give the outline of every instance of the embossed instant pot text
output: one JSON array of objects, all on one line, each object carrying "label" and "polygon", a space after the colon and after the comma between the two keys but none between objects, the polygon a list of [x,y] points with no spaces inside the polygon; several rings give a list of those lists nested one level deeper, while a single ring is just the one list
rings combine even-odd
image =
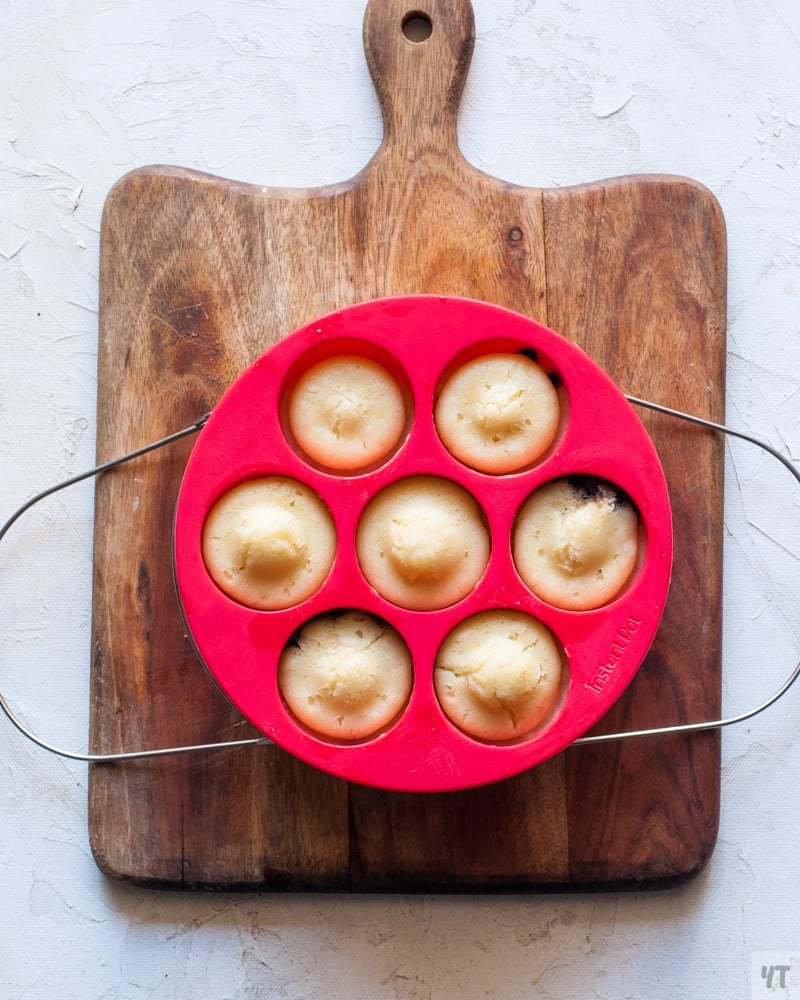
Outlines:
[{"label": "embossed instant pot text", "polygon": [[586,686],[597,693],[601,693],[604,687],[608,682],[627,651],[634,636],[641,624],[641,620],[630,615],[622,626],[618,628],[614,640],[604,661],[599,668],[592,681],[587,681]]}]

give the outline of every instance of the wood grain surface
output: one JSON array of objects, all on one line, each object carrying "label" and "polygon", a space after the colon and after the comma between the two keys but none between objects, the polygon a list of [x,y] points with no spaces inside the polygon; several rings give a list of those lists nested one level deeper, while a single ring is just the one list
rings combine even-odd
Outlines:
[{"label": "wood grain surface", "polygon": [[[475,39],[469,0],[423,0],[433,31],[424,43],[405,38],[402,23],[412,6],[400,0],[371,0],[366,11],[363,43],[385,121],[384,142],[364,170],[346,183],[313,190],[264,189],[173,167],[149,167],[124,176],[107,197],[101,235],[98,456],[102,461],[191,423],[210,409],[237,373],[276,340],[319,315],[373,297],[405,293],[455,294],[498,303],[542,321],[583,347],[626,391],[719,420],[724,400],[726,247],[721,209],[706,189],[688,179],[640,175],[555,191],[518,187],[477,172],[459,152],[456,130],[459,103]],[[719,735],[707,733],[577,747],[517,778],[471,791],[431,795],[396,794],[355,786],[315,771],[273,746],[91,767],[89,838],[102,871],[141,884],[218,888],[468,891],[549,887],[666,884],[698,872],[714,847],[719,807]],[[215,687],[191,651],[174,597],[170,526],[190,439],[103,476],[96,492],[91,747],[96,752],[232,739],[252,732]],[[596,729],[605,731],[704,719],[720,708],[722,446],[710,433],[665,417],[646,415],[670,485],[675,528],[675,568],[668,606],[654,646],[631,687]]]}]

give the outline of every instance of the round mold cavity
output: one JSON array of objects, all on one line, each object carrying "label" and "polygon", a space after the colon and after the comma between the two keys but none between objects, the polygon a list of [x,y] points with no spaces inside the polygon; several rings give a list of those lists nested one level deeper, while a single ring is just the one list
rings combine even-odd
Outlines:
[{"label": "round mold cavity", "polygon": [[347,608],[324,612],[303,623],[284,646],[278,663],[277,684],[286,709],[310,736],[336,745],[362,743],[374,738],[392,726],[408,704],[413,687],[414,675],[411,654],[403,637],[390,623],[368,612]]},{"label": "round mold cavity", "polygon": [[531,739],[556,718],[564,702],[569,679],[566,654],[557,638],[547,626],[533,616],[517,609],[497,608],[479,612],[459,622],[447,635],[438,650],[434,662],[434,688],[441,709],[451,723],[473,739],[491,744],[511,744]]},{"label": "round mold cavity", "polygon": [[486,516],[475,499],[463,486],[444,478],[420,475],[395,480],[372,498],[361,515],[356,534],[356,549],[359,565],[367,581],[382,598],[399,607],[414,611],[437,611],[457,603],[473,592],[484,574],[490,558],[491,543]]},{"label": "round mold cavity", "polygon": [[469,468],[485,475],[504,476],[521,473],[542,464],[554,451],[568,423],[569,397],[557,366],[543,351],[529,342],[495,340],[471,345],[448,363],[439,379],[434,397],[433,418],[436,433],[449,454]]},{"label": "round mold cavity", "polygon": [[646,560],[647,532],[636,506],[622,489],[604,479],[587,475],[576,475],[550,480],[538,486],[519,507],[512,530],[512,555],[516,569],[525,586],[540,599],[557,608],[568,611],[594,611],[619,599],[631,585]]},{"label": "round mold cavity", "polygon": [[478,471],[496,475],[514,473],[532,466],[552,445],[559,425],[559,408],[556,390],[539,365],[522,354],[491,354],[476,359],[457,370],[440,388],[434,411],[434,420],[438,434],[448,451],[461,462]]},{"label": "round mold cavity", "polygon": [[323,586],[333,565],[337,547],[336,527],[327,506],[314,490],[295,479],[274,475],[245,480],[225,490],[217,499],[204,521],[202,533],[202,554],[207,571],[223,593],[246,607],[262,610],[280,610],[303,603]]},{"label": "round mold cavity", "polygon": [[404,444],[413,423],[414,401],[408,375],[395,356],[368,339],[337,339],[316,344],[292,363],[281,386],[279,407],[282,432],[288,442],[312,468],[338,476],[362,475],[378,468],[390,460]]},{"label": "round mold cavity", "polygon": [[[188,632],[202,662],[225,695],[255,727],[295,756],[322,770],[354,782],[402,791],[442,791],[477,786],[515,775],[552,757],[598,721],[633,678],[656,632],[669,588],[672,548],[669,500],[658,456],[634,409],[604,372],[576,346],[540,324],[505,309],[472,300],[435,296],[397,296],[356,305],[318,319],[282,339],[242,372],[220,400],[196,439],[184,473],[175,511],[173,553],[177,594]],[[277,610],[249,609],[227,597],[210,577],[202,557],[202,526],[218,497],[240,481],[272,474],[300,480],[323,499],[337,528],[337,553],[324,586],[301,603]],[[639,513],[647,541],[631,582],[610,604],[586,613],[563,610],[545,603],[522,584],[511,555],[511,531],[517,511],[540,484],[569,475],[592,475],[615,484],[629,496]],[[490,551],[484,576],[459,603],[423,612],[387,603],[364,578],[356,553],[357,523],[371,500],[395,482],[416,476],[437,476],[465,488],[481,510],[489,531]],[[434,690],[434,661],[444,638],[460,621],[493,608],[515,608],[534,616],[549,628],[563,649],[566,676],[555,711],[525,737],[489,743],[462,732],[445,717]],[[394,720],[371,737],[345,742],[315,734],[288,710],[278,684],[278,664],[291,636],[318,614],[352,608],[385,620],[403,637],[412,658],[413,680],[409,699]],[[554,379],[561,404],[561,421],[554,445],[531,467],[516,474],[493,476],[475,472],[452,458],[441,445],[433,423],[434,401],[443,378],[468,358],[495,351],[532,352]],[[354,353],[376,360],[398,380],[406,402],[406,429],[398,446],[381,464],[348,475],[313,466],[290,437],[285,416],[286,396],[302,372],[326,357]]]}]

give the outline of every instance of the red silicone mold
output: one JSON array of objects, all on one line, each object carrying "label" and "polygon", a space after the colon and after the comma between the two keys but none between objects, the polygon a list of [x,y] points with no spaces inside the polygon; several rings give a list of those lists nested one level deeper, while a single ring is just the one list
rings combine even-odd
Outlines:
[{"label": "red silicone mold", "polygon": [[[508,310],[473,300],[433,296],[403,296],[361,303],[312,322],[272,347],[239,376],[214,409],[189,458],[177,504],[174,533],[174,564],[179,603],[197,653],[223,692],[256,728],[299,759],[350,781],[396,790],[441,791],[480,785],[514,775],[551,757],[589,729],[611,706],[637,671],[657,630],[668,592],[672,555],[671,515],[666,484],[656,451],[638,416],[611,379],[575,345],[538,323]],[[366,582],[356,558],[355,538],[359,517],[371,499],[392,482],[420,474],[452,480],[469,492],[486,515],[492,549],[485,573],[467,597],[439,611],[411,611],[387,602]],[[241,481],[272,475],[294,478],[315,491],[333,515],[338,539],[334,563],[322,586],[303,603],[276,611],[253,610],[229,598],[213,581],[204,564],[201,542],[204,521],[218,498]],[[629,497],[639,513],[643,555],[625,588],[605,606],[589,611],[566,611],[546,603],[524,585],[515,568],[511,547],[512,528],[520,506],[539,485],[564,476],[591,476],[611,483]],[[359,609],[390,623],[404,639],[413,658],[413,690],[404,709],[389,726],[371,738],[348,743],[315,735],[296,720],[284,702],[277,684],[277,662],[297,629],[322,612]],[[437,650],[450,630],[469,616],[491,608],[520,610],[544,623],[564,651],[564,684],[558,706],[534,731],[509,743],[491,743],[470,737],[447,720],[434,694],[433,665]],[[477,472],[455,459],[438,439],[432,415],[438,385],[460,363],[483,354],[531,351],[558,387],[563,418],[554,444],[530,467],[504,476]],[[397,379],[407,401],[406,431],[382,463],[354,473],[327,470],[310,462],[287,433],[286,398],[298,376],[322,357],[356,354],[378,361]]]}]

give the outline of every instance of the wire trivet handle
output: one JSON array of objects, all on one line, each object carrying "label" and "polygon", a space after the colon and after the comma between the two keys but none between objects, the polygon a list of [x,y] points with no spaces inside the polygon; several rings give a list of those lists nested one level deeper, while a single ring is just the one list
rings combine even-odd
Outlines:
[{"label": "wire trivet handle", "polygon": [[[210,743],[97,754],[68,751],[46,742],[26,727],[11,709],[5,697],[0,692],[0,708],[11,723],[23,736],[42,749],[64,758],[91,763],[108,763],[207,751],[267,745],[273,742],[266,737],[260,737]],[[752,718],[775,704],[791,687],[800,673],[800,660],[779,689],[758,706],[737,715],[712,720],[583,737],[572,742],[571,747],[649,736],[708,731],[736,724]],[[206,413],[192,424],[178,431],[63,481],[35,495],[16,510],[0,529],[0,542],[19,518],[42,500],[66,488],[122,465],[200,431],[211,414]],[[629,403],[745,441],[763,450],[786,467],[799,484],[800,470],[795,463],[767,442],[748,433],[656,403],[626,394]]]}]

